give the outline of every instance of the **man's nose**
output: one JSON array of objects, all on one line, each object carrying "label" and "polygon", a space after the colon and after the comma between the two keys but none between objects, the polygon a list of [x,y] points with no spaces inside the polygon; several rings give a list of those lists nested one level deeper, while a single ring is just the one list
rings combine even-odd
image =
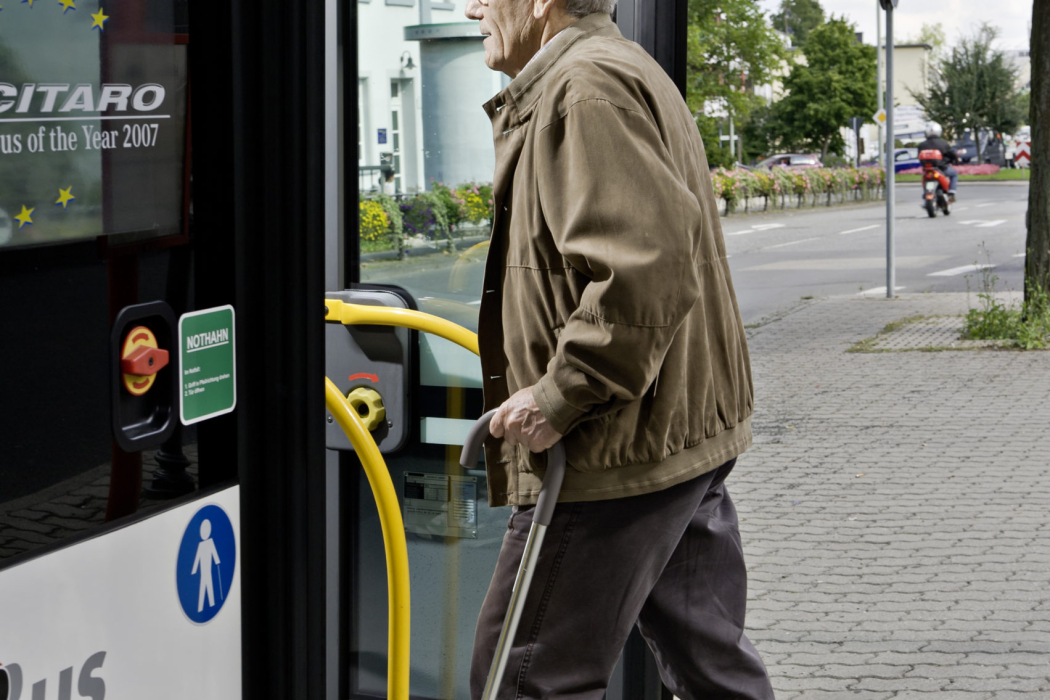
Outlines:
[{"label": "man's nose", "polygon": [[482,3],[478,0],[468,0],[464,13],[467,18],[473,20],[480,20],[482,17]]}]

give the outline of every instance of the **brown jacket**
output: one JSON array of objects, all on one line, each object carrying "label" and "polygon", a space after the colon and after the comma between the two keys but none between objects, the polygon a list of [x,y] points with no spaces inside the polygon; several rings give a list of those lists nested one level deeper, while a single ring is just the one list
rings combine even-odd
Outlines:
[{"label": "brown jacket", "polygon": [[[623,38],[608,14],[596,13],[581,19],[558,35],[485,109],[492,120],[496,154],[493,237],[486,265],[479,329],[486,408],[496,407],[519,389],[531,386],[541,411],[564,437],[569,468],[561,501],[612,499],[660,490],[712,470],[750,447],[753,391],[746,340],[731,281],[708,165],[697,127],[674,84],[640,46]],[[535,503],[542,480],[543,458],[492,440],[487,453],[490,505]]]}]

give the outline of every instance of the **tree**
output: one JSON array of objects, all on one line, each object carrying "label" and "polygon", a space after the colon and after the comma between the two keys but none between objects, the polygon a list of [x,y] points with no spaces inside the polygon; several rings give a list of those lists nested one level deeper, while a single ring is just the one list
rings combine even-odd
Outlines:
[{"label": "tree", "polygon": [[943,54],[946,43],[946,35],[942,24],[938,22],[933,24],[923,23],[918,35],[914,38],[907,43],[924,44],[931,46],[931,56],[935,61],[939,61],[943,59]]},{"label": "tree", "polygon": [[1031,177],[1027,217],[1027,251],[1025,272],[1026,286],[1026,301],[1031,301],[1032,292],[1050,293],[1050,8],[1047,3],[1038,1],[1033,4],[1033,18],[1031,28],[1031,50],[1032,84],[1029,116],[1031,129]]},{"label": "tree", "polygon": [[792,36],[792,41],[795,46],[802,46],[813,29],[824,23],[825,17],[823,8],[817,0],[781,0],[780,12],[771,16],[771,20],[775,28]]},{"label": "tree", "polygon": [[875,86],[876,58],[875,48],[858,42],[855,36],[855,27],[842,18],[831,18],[828,22],[813,30],[802,47],[807,63],[794,65],[783,86],[789,93],[774,105],[775,124],[782,147],[792,147],[820,152],[822,160],[830,151],[842,156],[846,145],[839,129],[848,126],[850,117],[871,115],[876,109],[876,90]]},{"label": "tree", "polygon": [[960,136],[963,129],[970,129],[976,138],[979,129],[989,129],[996,132],[1011,132],[1024,122],[1023,101],[1019,99],[1016,85],[1017,71],[1005,58],[1003,53],[994,49],[992,45],[998,35],[997,29],[985,23],[979,27],[972,36],[961,41],[952,50],[948,57],[939,62],[939,70],[933,77],[927,94],[911,94],[923,108],[927,116],[941,124],[948,139]]},{"label": "tree", "polygon": [[711,165],[728,164],[729,154],[718,139],[719,126],[723,119],[731,118],[742,128],[752,110],[763,102],[753,91],[753,86],[772,82],[774,72],[786,61],[787,51],[782,41],[770,27],[755,0],[690,0],[687,51],[687,80],[686,101],[698,124]]}]

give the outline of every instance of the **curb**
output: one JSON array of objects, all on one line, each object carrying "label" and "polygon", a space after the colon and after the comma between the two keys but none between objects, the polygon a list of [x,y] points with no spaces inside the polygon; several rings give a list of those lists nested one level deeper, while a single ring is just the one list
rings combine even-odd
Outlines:
[{"label": "curb", "polygon": [[[405,251],[406,258],[440,254],[447,248],[443,241],[440,246],[410,248]],[[397,251],[381,251],[361,254],[360,258],[361,262],[367,262],[387,260],[396,260],[398,256]],[[469,247],[490,239],[489,235],[476,236],[453,240],[453,249],[458,250]]]}]

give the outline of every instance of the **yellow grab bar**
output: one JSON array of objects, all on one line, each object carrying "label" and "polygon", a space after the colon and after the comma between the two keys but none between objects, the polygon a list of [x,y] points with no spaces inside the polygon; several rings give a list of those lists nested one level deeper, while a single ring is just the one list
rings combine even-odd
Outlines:
[{"label": "yellow grab bar", "polygon": [[[385,546],[388,580],[389,617],[388,664],[388,700],[409,700],[410,646],[410,583],[405,532],[399,502],[389,471],[374,439],[361,418],[333,382],[326,377],[326,407],[348,437],[360,459],[369,481],[377,505]],[[326,298],[326,321],[352,325],[378,325],[403,327],[440,336],[479,355],[477,334],[443,318],[413,310],[353,304]]]},{"label": "yellow grab bar", "polygon": [[385,462],[374,439],[365,426],[361,417],[350,405],[336,385],[326,377],[326,407],[348,437],[362,463],[376,501],[384,540],[387,568],[389,608],[388,671],[388,700],[409,700],[410,617],[410,588],[407,547],[402,516],[395,489]]},{"label": "yellow grab bar", "polygon": [[413,310],[378,306],[371,306],[347,303],[339,300],[325,299],[326,321],[339,322],[345,325],[378,325],[403,327],[440,336],[469,350],[475,354],[479,354],[477,334],[450,321],[425,313]]}]

